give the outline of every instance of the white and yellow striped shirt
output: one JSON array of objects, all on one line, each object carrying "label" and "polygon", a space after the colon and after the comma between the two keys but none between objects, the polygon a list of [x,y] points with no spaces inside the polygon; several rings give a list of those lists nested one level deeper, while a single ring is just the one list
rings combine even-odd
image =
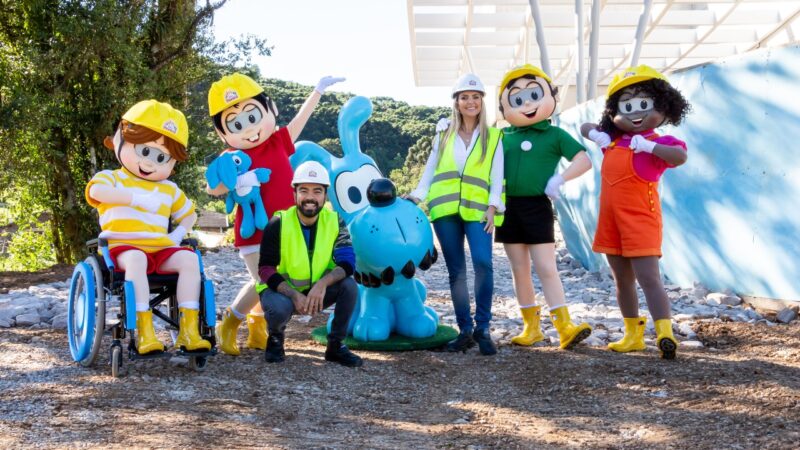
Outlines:
[{"label": "white and yellow striped shirt", "polygon": [[[123,168],[114,171],[106,170],[97,173],[88,183],[85,190],[85,196],[88,203],[98,209],[101,232],[99,236],[108,240],[109,248],[122,245],[132,245],[148,253],[175,246],[167,235],[170,219],[177,224],[195,211],[194,205],[177,185],[169,180],[157,181],[150,181],[138,178]],[[89,196],[89,190],[95,184],[106,185],[138,194],[158,193],[161,201],[161,207],[155,214],[141,208],[127,205],[100,203]]]}]

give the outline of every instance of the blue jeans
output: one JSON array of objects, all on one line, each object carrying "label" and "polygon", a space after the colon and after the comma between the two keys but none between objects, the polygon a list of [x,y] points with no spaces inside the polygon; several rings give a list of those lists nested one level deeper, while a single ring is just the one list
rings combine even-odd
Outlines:
[{"label": "blue jeans", "polygon": [[474,279],[476,304],[475,327],[479,330],[488,328],[492,316],[491,311],[493,291],[492,242],[492,234],[484,231],[484,224],[480,222],[465,222],[458,214],[437,219],[433,223],[434,230],[440,243],[448,271],[451,294],[458,326],[462,332],[473,330],[473,321],[470,311],[469,293],[467,288],[466,275],[466,261],[464,243],[465,236],[469,246],[475,275]]}]

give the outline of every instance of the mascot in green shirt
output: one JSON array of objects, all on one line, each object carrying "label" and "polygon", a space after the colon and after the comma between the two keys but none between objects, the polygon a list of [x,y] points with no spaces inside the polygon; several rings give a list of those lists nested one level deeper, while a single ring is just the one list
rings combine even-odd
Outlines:
[{"label": "mascot in green shirt", "polygon": [[[513,344],[529,346],[544,339],[540,325],[540,306],[536,305],[534,288],[531,276],[531,261],[541,282],[544,297],[549,309],[551,320],[558,332],[562,349],[570,349],[590,335],[592,329],[587,323],[575,324],[571,321],[565,299],[564,289],[558,274],[555,255],[554,215],[552,202],[559,199],[561,186],[567,181],[574,179],[591,169],[591,162],[583,146],[563,130],[550,124],[550,119],[557,107],[557,88],[552,86],[550,77],[539,68],[527,64],[508,71],[498,89],[500,112],[510,126],[503,130],[504,165],[507,195],[505,221],[496,231],[495,241],[503,243],[512,267],[515,290],[524,322],[524,330],[512,339]],[[561,174],[555,172],[562,157],[572,162]]]}]

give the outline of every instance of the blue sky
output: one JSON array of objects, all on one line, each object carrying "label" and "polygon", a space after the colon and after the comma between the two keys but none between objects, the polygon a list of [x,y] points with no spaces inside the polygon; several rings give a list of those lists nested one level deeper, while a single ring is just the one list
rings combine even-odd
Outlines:
[{"label": "blue sky", "polygon": [[416,105],[450,106],[450,88],[415,87],[413,76],[406,0],[342,0],[338,1],[304,0],[231,0],[215,15],[214,32],[217,40],[221,41],[244,34],[253,34],[266,39],[273,48],[272,56],[253,58],[264,76],[313,85],[324,75],[343,76],[347,78],[346,82],[333,86],[331,90],[370,96],[387,96]]}]

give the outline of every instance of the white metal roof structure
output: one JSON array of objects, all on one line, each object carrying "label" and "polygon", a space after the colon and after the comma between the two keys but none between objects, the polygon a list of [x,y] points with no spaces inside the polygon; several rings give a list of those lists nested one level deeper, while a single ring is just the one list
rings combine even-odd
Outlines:
[{"label": "white metal roof structure", "polygon": [[693,1],[689,0],[407,0],[407,6],[414,75],[417,86],[451,86],[462,73],[475,72],[487,86],[496,86],[508,69],[527,62],[542,67],[562,89],[574,89],[578,103],[602,94],[596,87],[607,85],[613,75],[631,65],[645,64],[666,72],[767,46],[782,45],[800,40],[800,1],[742,0]]}]

